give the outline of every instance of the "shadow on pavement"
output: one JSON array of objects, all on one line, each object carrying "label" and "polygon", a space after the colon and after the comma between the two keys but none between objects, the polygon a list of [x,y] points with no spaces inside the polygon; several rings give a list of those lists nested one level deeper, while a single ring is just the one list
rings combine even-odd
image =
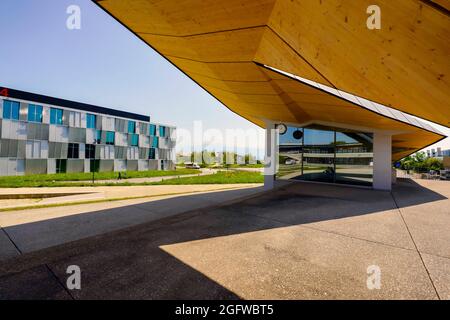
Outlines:
[{"label": "shadow on pavement", "polygon": [[[29,298],[68,298],[54,287],[57,283],[64,290],[67,266],[74,264],[81,267],[83,280],[82,290],[70,292],[75,298],[84,299],[238,299],[237,295],[162,250],[161,246],[171,244],[269,229],[333,219],[338,219],[395,209],[397,206],[389,192],[299,182],[287,185],[271,192],[236,203],[210,209],[200,209],[77,241],[24,255],[0,264],[0,298],[6,299]],[[113,215],[127,217],[127,207],[113,209],[11,227],[8,231],[25,232],[35,229],[48,230],[62,226],[70,234],[72,228],[89,228],[90,219],[106,221]],[[424,188],[410,180],[400,180],[392,193],[402,193],[402,200],[399,206],[409,206],[446,199],[440,194]],[[151,209],[175,204],[174,198],[152,202],[152,207],[141,206],[141,210],[144,215],[152,214]],[[176,205],[187,205],[191,199],[201,195],[178,197],[183,200]],[[48,277],[46,265],[54,272],[54,278]],[[216,197],[220,197],[222,192],[217,192]]]}]

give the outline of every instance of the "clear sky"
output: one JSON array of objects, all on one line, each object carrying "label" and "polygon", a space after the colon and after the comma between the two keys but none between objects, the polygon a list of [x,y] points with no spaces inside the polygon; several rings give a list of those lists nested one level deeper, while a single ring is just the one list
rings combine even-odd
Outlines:
[{"label": "clear sky", "polygon": [[[193,131],[195,121],[201,121],[202,130],[217,129],[223,133],[228,129],[256,130],[261,142],[251,147],[250,151],[255,152],[259,146],[261,156],[264,146],[261,138],[263,131],[253,124],[231,112],[205,91],[140,40],[110,17],[89,0],[1,0],[0,19],[0,29],[4,36],[0,51],[0,85],[26,91],[149,115],[153,121],[173,125]],[[66,26],[66,21],[69,16],[66,12],[68,5],[77,4],[81,10],[81,30],[69,30]],[[217,144],[211,143],[209,147],[220,151]],[[181,141],[180,147],[189,142]],[[238,149],[241,153],[246,150]]]},{"label": "clear sky", "polygon": [[[249,151],[262,153],[263,146],[263,131],[244,119],[232,113],[206,92],[95,5],[90,0],[1,0],[0,19],[0,29],[2,33],[2,44],[0,50],[0,85],[22,90],[149,115],[155,122],[171,124],[193,132],[195,121],[201,121],[202,130],[217,129],[223,133],[228,129],[256,130],[257,143],[252,143]],[[74,4],[81,8],[81,30],[70,30],[66,27],[67,7]],[[187,140],[179,142],[179,148],[185,151],[191,143]],[[217,140],[209,142],[210,148],[220,151],[217,146],[221,144]],[[446,148],[450,148],[450,139],[439,144]],[[439,126],[439,129],[450,135],[450,130]]]}]

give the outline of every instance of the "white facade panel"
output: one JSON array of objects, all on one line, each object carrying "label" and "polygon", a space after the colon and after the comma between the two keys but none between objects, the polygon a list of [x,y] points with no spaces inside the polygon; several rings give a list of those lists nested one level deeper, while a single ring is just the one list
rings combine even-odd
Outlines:
[{"label": "white facade panel", "polygon": [[145,135],[139,135],[139,147],[150,148],[150,137]]},{"label": "white facade panel", "polygon": [[9,159],[7,163],[7,169],[8,175],[16,175],[17,169],[17,160],[15,159]]},{"label": "white facade panel", "polygon": [[86,143],[89,144],[93,144],[96,138],[96,129],[89,128],[87,129],[86,130]]},{"label": "white facade panel", "polygon": [[126,160],[114,160],[114,171],[118,172],[121,171],[126,171]]},{"label": "white facade panel", "polygon": [[138,147],[128,147],[127,152],[127,159],[130,160],[138,160],[139,158],[139,151]]},{"label": "white facade panel", "polygon": [[69,116],[69,125],[70,127],[74,127],[78,128],[81,127],[81,114],[80,112],[70,111]]},{"label": "white facade panel", "polygon": [[118,146],[127,146],[128,144],[128,135],[126,133],[116,132],[115,133],[115,144]]},{"label": "white facade panel", "polygon": [[83,143],[79,143],[79,159],[84,159],[85,157],[85,144]]},{"label": "white facade panel", "polygon": [[22,140],[26,140],[27,135],[26,124],[25,122],[9,120],[4,119],[2,122],[2,129],[1,138],[6,139]]},{"label": "white facade panel", "polygon": [[112,117],[103,116],[102,119],[102,130],[109,131],[115,131],[115,119]]},{"label": "white facade panel", "polygon": [[86,128],[86,113],[81,113],[81,120],[80,127],[82,128]]},{"label": "white facade panel", "polygon": [[69,142],[69,128],[67,127],[56,125],[50,125],[49,128],[49,141],[56,142],[65,142],[65,143]]},{"label": "white facade panel", "polygon": [[85,159],[84,162],[84,172],[86,173],[90,172],[90,161],[89,159]]},{"label": "white facade panel", "polygon": [[50,123],[50,108],[45,106],[43,108],[43,123],[48,124]]},{"label": "white facade panel", "polygon": [[138,170],[141,171],[148,171],[149,169],[149,164],[148,160],[139,160],[138,163]]},{"label": "white facade panel", "polygon": [[56,172],[56,159],[48,159],[47,162],[47,173],[50,174],[55,174]]},{"label": "white facade panel", "polygon": [[48,141],[40,141],[40,158],[44,159],[48,158],[49,152],[49,150]]}]

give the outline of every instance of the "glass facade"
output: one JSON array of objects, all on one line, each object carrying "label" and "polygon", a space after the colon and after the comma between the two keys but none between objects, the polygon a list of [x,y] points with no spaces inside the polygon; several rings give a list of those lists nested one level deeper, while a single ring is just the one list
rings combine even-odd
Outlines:
[{"label": "glass facade", "polygon": [[155,148],[150,148],[149,151],[149,159],[156,159],[155,154],[156,154],[155,152]]},{"label": "glass facade", "polygon": [[86,144],[85,147],[85,159],[94,159],[95,157],[95,145],[90,144]]},{"label": "glass facade", "polygon": [[149,129],[150,132],[149,133],[150,136],[155,136],[156,134],[156,125],[152,124],[150,124]]},{"label": "glass facade", "polygon": [[131,146],[138,146],[139,140],[139,135],[137,134],[132,134],[131,137]]},{"label": "glass facade", "polygon": [[128,121],[128,133],[134,134],[136,131],[136,122],[132,121]]},{"label": "glass facade", "polygon": [[86,115],[86,127],[89,128],[95,129],[96,127],[96,115],[87,113],[89,114]]},{"label": "glass facade", "polygon": [[159,141],[158,137],[152,137],[152,146],[150,147],[154,148],[158,148],[159,146]]},{"label": "glass facade", "polygon": [[15,101],[4,100],[3,103],[3,118],[6,119],[19,120],[19,115],[20,103]]},{"label": "glass facade", "polygon": [[52,108],[50,110],[50,124],[62,125],[63,123],[63,111],[62,109]]},{"label": "glass facade", "polygon": [[45,97],[32,101],[12,100],[18,97],[3,97],[0,101],[0,157],[0,176],[31,174],[49,174],[67,172],[74,172],[128,170],[144,170],[175,169],[174,154],[175,139],[171,138],[174,128],[150,123],[150,117],[130,114],[130,118],[123,118],[124,114],[111,109],[83,105],[77,110],[77,102],[71,102],[70,108],[63,105],[54,105]]},{"label": "glass facade", "polygon": [[355,131],[315,126],[304,128],[289,127],[285,134],[280,135],[279,154],[279,171],[277,175],[278,179],[289,179],[336,183],[371,186],[373,179],[373,135],[369,133],[355,132]]},{"label": "glass facade", "polygon": [[33,122],[37,122],[42,123],[43,117],[43,107],[39,105],[29,104],[28,107],[28,121]]},{"label": "glass facade", "polygon": [[72,159],[78,159],[79,157],[79,144],[75,143],[69,143],[68,148],[68,153],[67,158]]},{"label": "glass facade", "polygon": [[166,128],[164,126],[160,126],[159,129],[159,136],[161,137],[165,137],[166,135]]},{"label": "glass facade", "polygon": [[56,173],[66,173],[67,169],[67,160],[65,159],[56,159]]},{"label": "glass facade", "polygon": [[106,133],[106,137],[105,144],[112,145],[114,145],[115,137],[115,133],[112,131],[107,131]]}]

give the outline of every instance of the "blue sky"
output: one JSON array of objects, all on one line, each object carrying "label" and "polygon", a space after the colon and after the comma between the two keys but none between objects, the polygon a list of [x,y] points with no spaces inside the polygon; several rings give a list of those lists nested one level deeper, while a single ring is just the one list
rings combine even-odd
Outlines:
[{"label": "blue sky", "polygon": [[[17,89],[149,115],[154,122],[165,123],[192,130],[194,121],[201,120],[203,129],[214,128],[223,132],[227,129],[257,129],[258,127],[231,112],[210,95],[95,5],[88,0],[1,0],[0,29],[4,36],[0,56],[0,85]],[[66,27],[67,7],[74,4],[81,8],[81,30],[70,30]],[[249,151],[256,152],[255,147]]]},{"label": "blue sky", "polygon": [[[2,46],[0,50],[0,85],[22,90],[149,115],[156,122],[171,124],[192,131],[194,122],[201,119],[203,130],[216,129],[223,133],[227,129],[256,130],[256,126],[228,110],[210,95],[100,9],[89,0],[1,0],[0,22],[3,38]],[[81,8],[81,30],[70,30],[66,27],[67,7],[74,4]],[[263,143],[253,144],[250,151],[262,155]],[[446,139],[438,145],[450,149],[450,140]],[[179,145],[184,151],[188,143],[182,141]],[[438,126],[440,130],[450,135],[449,129]],[[211,143],[209,148],[219,150],[216,143]],[[263,130],[258,130],[258,137],[262,141]],[[246,150],[237,148],[240,153]]]}]

